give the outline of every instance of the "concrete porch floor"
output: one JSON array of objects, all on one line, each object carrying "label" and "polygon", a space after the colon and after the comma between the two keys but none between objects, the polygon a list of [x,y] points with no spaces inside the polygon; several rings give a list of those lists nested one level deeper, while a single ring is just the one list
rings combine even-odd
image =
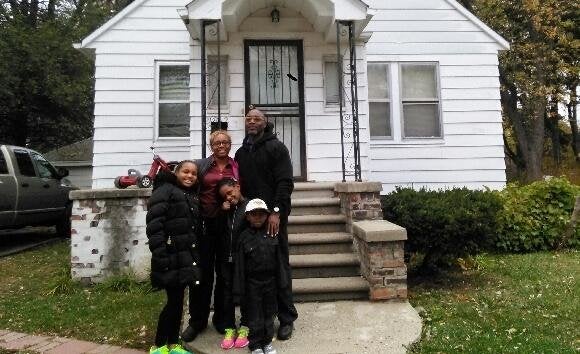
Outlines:
[{"label": "concrete porch floor", "polygon": [[[420,317],[415,309],[407,302],[334,301],[336,302],[300,303],[296,304],[299,316],[291,339],[286,341],[274,340],[273,344],[279,354],[303,354],[307,353],[328,354],[348,353],[367,354],[377,354],[406,353],[408,346],[419,339],[421,334],[422,324]],[[185,345],[196,354],[228,353],[233,354],[250,352],[247,348],[241,349],[222,350],[219,346],[222,337],[210,324],[207,329],[192,342]]]}]

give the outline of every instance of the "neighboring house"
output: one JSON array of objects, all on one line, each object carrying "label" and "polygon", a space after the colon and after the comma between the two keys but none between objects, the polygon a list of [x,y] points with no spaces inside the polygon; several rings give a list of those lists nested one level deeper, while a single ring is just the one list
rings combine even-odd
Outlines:
[{"label": "neighboring house", "polygon": [[92,185],[92,170],[93,148],[93,138],[88,138],[81,141],[49,151],[43,155],[55,166],[64,168],[68,170],[69,174],[66,178],[75,186],[81,189],[90,189]]},{"label": "neighboring house", "polygon": [[[244,115],[249,103],[267,109],[280,137],[290,149],[297,179],[312,181],[341,181],[343,169],[349,172],[354,168],[355,147],[359,148],[362,179],[381,181],[386,193],[398,185],[437,188],[457,186],[502,188],[506,181],[503,144],[498,65],[498,51],[510,49],[506,41],[453,0],[186,0],[136,0],[76,46],[94,53],[96,67],[92,188],[112,187],[115,176],[125,174],[129,167],[146,171],[153,157],[148,147],[155,144],[157,153],[169,160],[202,157],[202,131],[207,135],[219,116],[233,136],[232,155],[239,146],[244,134]],[[353,95],[358,98],[359,144],[353,144],[351,105]],[[351,48],[356,50],[357,75],[354,81],[348,76]],[[339,26],[340,51],[337,47],[337,22],[353,24],[352,47],[345,26]],[[341,145],[341,119],[339,104],[341,96],[344,100],[343,116],[345,145]],[[337,56],[346,75],[339,80]],[[218,21],[218,25],[201,26],[201,20]],[[206,40],[201,42],[202,27],[206,30]],[[338,94],[341,82],[344,87],[343,95]],[[202,69],[202,54],[205,50],[205,65]],[[201,78],[204,70],[207,78],[203,85]]]}]

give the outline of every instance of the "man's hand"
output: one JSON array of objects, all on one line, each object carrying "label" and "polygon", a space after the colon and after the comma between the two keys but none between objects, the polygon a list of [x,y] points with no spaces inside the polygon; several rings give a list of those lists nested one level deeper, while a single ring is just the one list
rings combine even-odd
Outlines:
[{"label": "man's hand", "polygon": [[271,213],[268,219],[268,235],[272,237],[276,237],[278,235],[280,223],[280,217],[279,213]]},{"label": "man's hand", "polygon": [[222,205],[222,210],[230,210],[231,206],[230,202],[228,201],[224,201]]}]

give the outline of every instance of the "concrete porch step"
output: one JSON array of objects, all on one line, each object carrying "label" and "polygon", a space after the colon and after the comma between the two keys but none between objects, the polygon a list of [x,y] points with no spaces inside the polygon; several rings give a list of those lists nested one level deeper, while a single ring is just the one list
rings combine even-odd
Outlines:
[{"label": "concrete porch step", "polygon": [[290,215],[288,221],[288,234],[307,233],[341,232],[345,231],[346,216],[339,214],[334,214],[330,215]]},{"label": "concrete porch step", "polygon": [[320,197],[298,198],[293,197],[291,201],[292,211],[292,215],[296,216],[309,215],[319,215],[340,214],[340,199],[332,197]]},{"label": "concrete porch step", "polygon": [[316,254],[294,255],[290,255],[290,264],[292,268],[292,276],[294,279],[317,278],[348,277],[359,276],[360,272],[359,262],[356,256],[352,253],[341,253],[339,254]]},{"label": "concrete porch step", "polygon": [[300,302],[321,301],[325,301],[347,299],[368,299],[368,293],[369,289],[367,281],[359,276],[352,276],[348,277],[320,278],[293,279],[293,292],[295,301]]},{"label": "concrete porch step", "polygon": [[307,198],[316,198],[321,197],[326,198],[335,196],[334,189],[336,182],[298,182],[294,184],[294,190],[292,194],[292,199]]},{"label": "concrete porch step", "polygon": [[335,232],[333,233],[314,233],[292,234],[289,235],[290,254],[293,255],[316,254],[325,254],[348,253],[352,253],[352,237],[350,234],[342,232]]}]

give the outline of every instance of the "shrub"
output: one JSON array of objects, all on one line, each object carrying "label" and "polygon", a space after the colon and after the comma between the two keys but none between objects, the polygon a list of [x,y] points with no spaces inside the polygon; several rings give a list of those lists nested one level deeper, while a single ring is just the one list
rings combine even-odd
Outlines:
[{"label": "shrub", "polygon": [[488,191],[473,191],[465,188],[437,191],[421,190],[417,191],[406,188],[398,188],[393,192],[385,196],[382,201],[384,218],[406,228],[408,237],[406,247],[407,254],[418,252],[424,255],[419,271],[433,270],[442,265],[447,264],[454,259],[474,254],[491,243],[494,238],[496,226],[496,214],[501,208],[500,200],[495,193]]},{"label": "shrub", "polygon": [[[503,204],[503,208],[498,215],[498,229],[497,236],[494,241],[496,248],[503,251],[520,252],[543,250],[548,250],[556,248],[563,237],[565,231],[568,226],[574,206],[576,196],[580,194],[580,186],[574,185],[564,178],[552,178],[546,181],[539,181],[528,185],[522,186],[511,184],[498,194]],[[570,238],[565,241],[564,247],[578,248],[580,244],[580,229],[577,225]]]}]

